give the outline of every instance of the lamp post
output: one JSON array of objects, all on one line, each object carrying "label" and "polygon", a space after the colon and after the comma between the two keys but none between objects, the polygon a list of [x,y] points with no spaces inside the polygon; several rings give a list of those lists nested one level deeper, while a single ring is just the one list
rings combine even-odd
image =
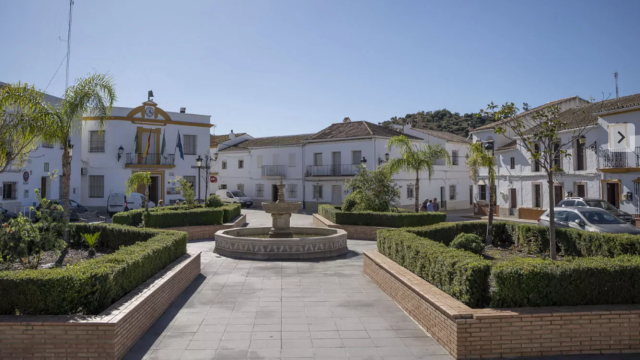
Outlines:
[{"label": "lamp post", "polygon": [[200,172],[202,165],[202,158],[198,155],[198,156],[196,160],[196,165],[198,169],[198,202],[199,204],[201,199],[200,196],[200,185],[201,181],[200,176]]},{"label": "lamp post", "polygon": [[381,165],[389,161],[389,157],[390,157],[389,153],[385,153],[385,160],[383,160],[380,158],[378,158],[378,164]]},{"label": "lamp post", "polygon": [[124,149],[121,145],[118,149],[118,157],[117,155],[118,163],[124,151]]}]

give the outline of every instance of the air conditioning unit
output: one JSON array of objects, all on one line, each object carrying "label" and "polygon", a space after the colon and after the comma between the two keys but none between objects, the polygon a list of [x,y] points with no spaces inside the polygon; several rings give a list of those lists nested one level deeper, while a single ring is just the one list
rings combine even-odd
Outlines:
[{"label": "air conditioning unit", "polygon": [[83,176],[88,174],[88,169],[86,168],[81,168],[81,175],[83,175]]}]

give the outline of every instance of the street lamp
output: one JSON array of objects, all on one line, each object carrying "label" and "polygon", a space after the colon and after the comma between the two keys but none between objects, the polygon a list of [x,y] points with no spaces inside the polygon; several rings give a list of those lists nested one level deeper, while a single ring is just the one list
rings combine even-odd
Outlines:
[{"label": "street lamp", "polygon": [[118,150],[118,156],[117,158],[119,163],[119,161],[124,151],[124,149],[121,145]]},{"label": "street lamp", "polygon": [[71,145],[71,140],[69,139],[67,144],[68,150],[67,149],[69,157],[70,158],[72,158],[73,153],[73,149],[74,145],[72,143]]},{"label": "street lamp", "polygon": [[201,181],[200,177],[200,172],[202,165],[202,159],[199,154],[196,160],[196,165],[198,169],[198,202],[199,204],[201,199],[200,196],[200,185]]},{"label": "street lamp", "polygon": [[379,165],[383,165],[381,164],[385,163],[389,161],[389,153],[385,153],[385,160],[382,160],[380,157],[378,160]]}]

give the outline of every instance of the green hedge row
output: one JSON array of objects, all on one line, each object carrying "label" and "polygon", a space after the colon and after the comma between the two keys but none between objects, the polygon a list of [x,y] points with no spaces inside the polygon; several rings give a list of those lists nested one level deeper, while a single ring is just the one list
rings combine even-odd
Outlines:
[{"label": "green hedge row", "polygon": [[2,297],[0,304],[0,315],[52,315],[75,314],[98,314],[119,299],[181,256],[186,253],[187,237],[185,233],[173,231],[147,230],[108,224],[71,224],[73,237],[86,232],[101,232],[100,245],[118,251],[95,259],[87,260],[70,267],[45,270],[0,271],[0,293]]},{"label": "green hedge row", "polygon": [[345,212],[334,206],[330,205],[320,205],[318,213],[335,224],[344,225],[358,225],[367,226],[388,227],[395,228],[408,227],[425,226],[440,223],[446,221],[446,214],[435,212],[420,212],[422,213],[408,212]]},{"label": "green hedge row", "polygon": [[191,226],[206,225],[219,225],[223,223],[224,210],[218,208],[198,208],[190,210],[167,210],[151,212],[144,212],[143,217],[145,227],[152,228],[165,228]]},{"label": "green hedge row", "polygon": [[241,214],[241,209],[242,205],[240,204],[228,204],[221,207],[216,208],[224,211],[223,220],[224,223],[230,222]]},{"label": "green hedge row", "polygon": [[592,257],[571,259],[563,261],[557,261],[529,258],[494,264],[492,271],[492,279],[494,286],[491,296],[491,307],[525,307],[581,305],[618,304],[640,304],[640,257],[628,255],[614,258]]},{"label": "green hedge row", "polygon": [[379,230],[377,241],[378,250],[383,254],[410,271],[436,286],[440,289],[471,307],[478,307],[487,303],[489,294],[489,280],[491,265],[489,261],[485,260],[480,256],[466,251],[450,248],[441,243],[435,242],[401,230]]},{"label": "green hedge row", "polygon": [[[138,226],[142,222],[145,209],[136,209],[123,212],[119,212],[113,215],[112,220],[114,224],[134,226]],[[149,209],[149,212],[153,212],[160,211],[185,209],[185,207],[181,205],[173,205],[171,206],[166,206],[158,208],[158,207]]]}]

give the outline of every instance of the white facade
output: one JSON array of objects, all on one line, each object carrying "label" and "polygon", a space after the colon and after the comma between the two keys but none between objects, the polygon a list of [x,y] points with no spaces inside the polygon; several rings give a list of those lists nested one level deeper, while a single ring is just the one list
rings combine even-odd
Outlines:
[{"label": "white facade", "polygon": [[[134,172],[150,172],[152,179],[148,198],[157,204],[160,199],[167,205],[183,197],[175,192],[175,185],[171,183],[178,175],[194,182],[195,198],[206,199],[205,187],[209,177],[204,168],[200,169],[200,182],[198,178],[197,157],[204,159],[209,153],[209,144],[210,116],[173,112],[165,112],[152,101],[145,101],[143,105],[135,108],[114,107],[110,118],[100,132],[99,121],[87,117],[83,118],[82,137],[82,166],[84,170],[81,178],[82,190],[81,203],[91,209],[102,210],[106,208],[108,195],[112,193],[125,193],[125,181]],[[178,146],[178,135],[184,152],[181,158]],[[118,160],[120,146],[123,150]],[[73,175],[81,177],[79,171]],[[162,148],[163,139],[165,144],[164,152]],[[149,143],[149,152],[145,150]]]}]

